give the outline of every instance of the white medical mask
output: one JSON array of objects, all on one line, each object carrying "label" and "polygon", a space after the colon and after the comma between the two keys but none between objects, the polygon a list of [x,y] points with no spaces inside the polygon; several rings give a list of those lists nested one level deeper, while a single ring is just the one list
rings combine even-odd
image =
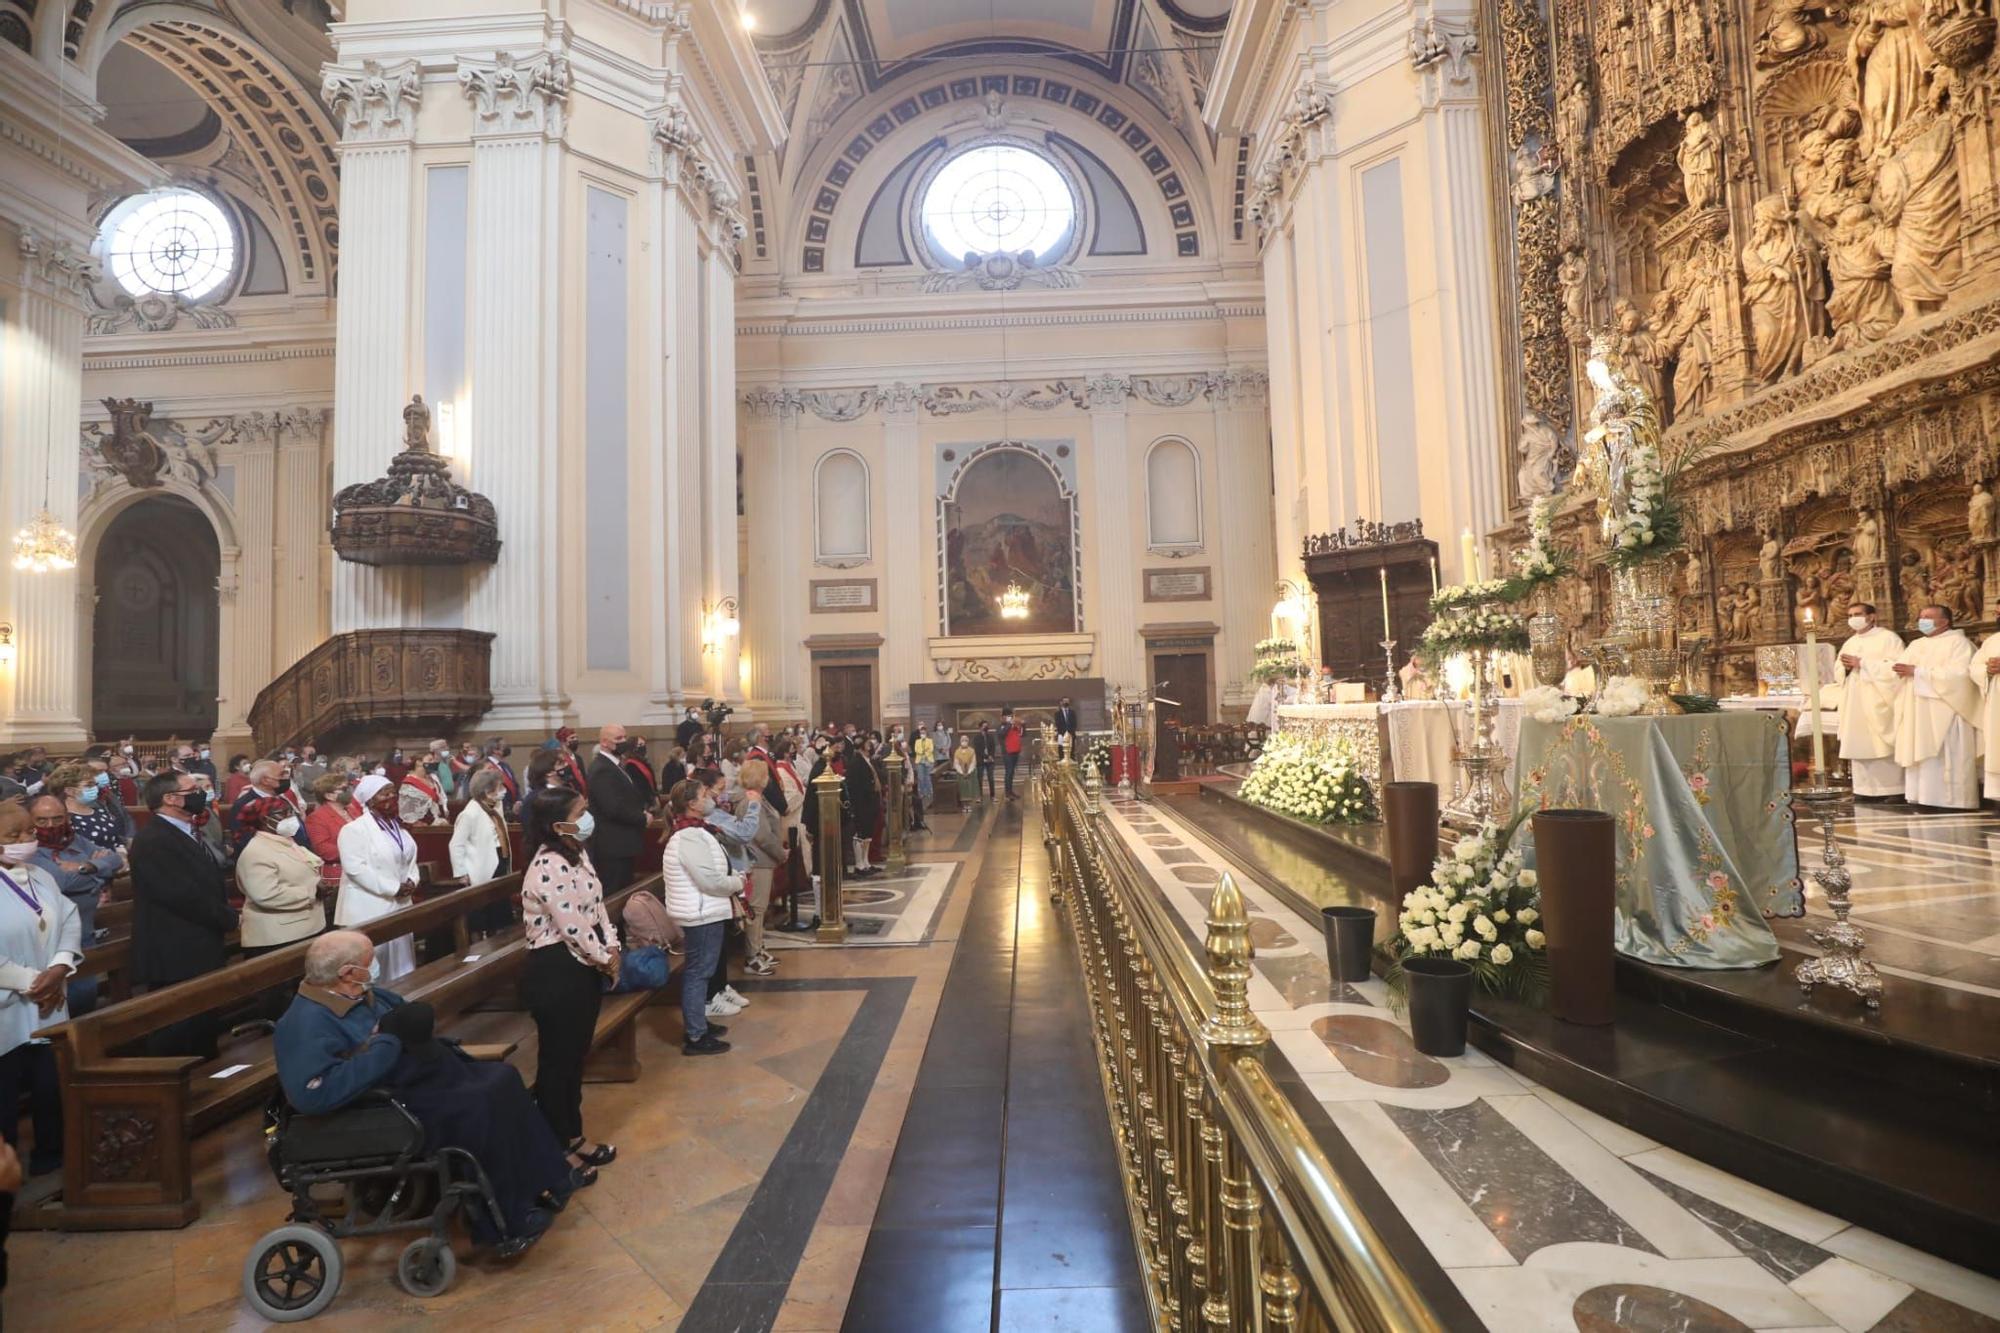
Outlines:
[{"label": "white medical mask", "polygon": [[17,865],[26,863],[36,852],[39,846],[38,842],[32,838],[25,842],[0,845],[0,858]]},{"label": "white medical mask", "polygon": [[1918,632],[1929,636],[1936,628],[1936,623],[1931,617],[1919,618],[1917,624]]},{"label": "white medical mask", "polygon": [[575,823],[574,838],[580,842],[588,841],[594,833],[594,815],[587,810]]},{"label": "white medical mask", "polygon": [[1847,622],[1850,629],[1858,633],[1865,630],[1869,625],[1865,616],[1850,616]]},{"label": "white medical mask", "polygon": [[75,793],[76,798],[83,804],[93,804],[98,800],[99,788],[94,783],[78,789]]},{"label": "white medical mask", "polygon": [[280,836],[287,839],[294,838],[300,829],[300,821],[295,815],[280,821],[276,826],[274,831]]}]

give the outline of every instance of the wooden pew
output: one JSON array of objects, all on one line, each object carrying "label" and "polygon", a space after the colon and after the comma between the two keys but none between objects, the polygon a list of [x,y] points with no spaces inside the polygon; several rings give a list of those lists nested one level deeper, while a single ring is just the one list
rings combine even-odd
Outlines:
[{"label": "wooden pew", "polygon": [[[66,1230],[139,1229],[186,1226],[200,1211],[193,1190],[191,1142],[198,1133],[268,1100],[277,1083],[269,1036],[225,1039],[216,1060],[192,1056],[154,1057],[130,1053],[151,1034],[180,1021],[245,1008],[276,988],[294,988],[301,978],[307,943],[302,943],[115,1004],[37,1033],[53,1041],[59,1064],[66,1115],[62,1198],[34,1220]],[[388,985],[407,999],[423,999],[437,1008],[441,1032],[483,1042],[496,1034],[496,1015],[469,1012],[481,1001],[510,998],[526,963],[527,947],[518,927],[472,944],[465,919],[475,910],[518,894],[518,874],[433,897],[368,924],[363,930],[379,944],[406,934],[448,933],[454,948]],[[607,997],[596,1032],[587,1076],[598,1081],[637,1079],[635,1017],[652,992]],[[630,893],[659,887],[656,874],[638,882],[606,903],[614,922]]]}]

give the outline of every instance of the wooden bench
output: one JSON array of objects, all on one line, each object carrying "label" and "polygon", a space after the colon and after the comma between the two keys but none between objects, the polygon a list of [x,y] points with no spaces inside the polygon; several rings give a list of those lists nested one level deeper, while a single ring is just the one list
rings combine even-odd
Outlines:
[{"label": "wooden bench", "polygon": [[[177,1022],[250,1008],[263,996],[301,981],[307,944],[302,943],[112,1005],[38,1033],[52,1040],[59,1064],[66,1115],[62,1196],[20,1223],[72,1230],[137,1229],[184,1226],[199,1214],[193,1183],[191,1144],[195,1135],[267,1100],[276,1086],[276,1066],[268,1034],[225,1039],[215,1060],[191,1056],[154,1057],[130,1052],[150,1035]],[[436,896],[368,924],[363,930],[378,944],[405,935],[444,933],[454,947],[389,985],[406,999],[427,1001],[437,1009],[441,1031],[471,1042],[508,1045],[527,1023],[518,1012],[473,1011],[481,1002],[511,999],[529,952],[518,927],[472,943],[466,920],[473,912],[519,893],[518,874]],[[606,997],[585,1076],[595,1081],[632,1081],[639,1073],[634,1019],[652,992]],[[628,894],[658,887],[657,874],[612,897],[607,905],[614,922]]]}]

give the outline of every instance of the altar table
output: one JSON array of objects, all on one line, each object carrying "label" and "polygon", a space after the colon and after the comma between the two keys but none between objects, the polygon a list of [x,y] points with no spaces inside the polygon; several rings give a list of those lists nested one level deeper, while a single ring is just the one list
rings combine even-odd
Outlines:
[{"label": "altar table", "polygon": [[[1380,704],[1387,725],[1392,776],[1399,781],[1428,781],[1438,785],[1442,801],[1449,802],[1461,785],[1463,775],[1457,760],[1459,749],[1469,738],[1471,724],[1469,706],[1461,701],[1419,700]],[[1495,743],[1510,760],[1518,744],[1523,711],[1520,699],[1501,698],[1494,726]]]},{"label": "altar table", "polygon": [[1371,787],[1379,788],[1383,770],[1380,705],[1373,702],[1347,704],[1281,704],[1276,706],[1276,730],[1313,739],[1345,742],[1354,756],[1356,766]]},{"label": "altar table", "polygon": [[[1643,962],[1703,969],[1746,968],[1775,961],[1779,946],[1764,918],[1804,915],[1792,810],[1788,726],[1782,713],[1732,712],[1657,717],[1576,716],[1558,724],[1524,719],[1510,784],[1525,808],[1589,808],[1609,811],[1616,820],[1617,880],[1616,948]],[[1519,833],[1532,856],[1532,820],[1524,820]]]}]

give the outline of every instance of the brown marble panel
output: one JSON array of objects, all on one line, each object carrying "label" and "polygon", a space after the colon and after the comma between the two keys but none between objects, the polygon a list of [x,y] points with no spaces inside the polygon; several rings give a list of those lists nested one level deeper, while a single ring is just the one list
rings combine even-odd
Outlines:
[{"label": "brown marble panel", "polygon": [[1924,1291],[1915,1291],[1873,1326],[1869,1333],[2000,1333],[2000,1322],[1983,1314]]},{"label": "brown marble panel", "polygon": [[1398,1088],[1421,1088],[1437,1086],[1450,1080],[1450,1070],[1438,1061],[1417,1051],[1406,1031],[1386,1019],[1357,1015],[1331,1015],[1315,1020],[1310,1027],[1346,1069],[1369,1083]]},{"label": "brown marble panel", "polygon": [[1718,1308],[1692,1296],[1658,1287],[1638,1284],[1615,1284],[1592,1288],[1578,1297],[1572,1311],[1578,1333],[1628,1333],[1640,1329],[1651,1333],[1751,1333],[1750,1327]]},{"label": "brown marble panel", "polygon": [[1252,944],[1258,949],[1287,949],[1295,946],[1297,942],[1291,933],[1280,923],[1267,917],[1253,916],[1249,923],[1249,933]]},{"label": "brown marble panel", "polygon": [[1173,873],[1185,883],[1200,885],[1212,885],[1220,879],[1220,872],[1213,868],[1205,865],[1175,866]]}]

